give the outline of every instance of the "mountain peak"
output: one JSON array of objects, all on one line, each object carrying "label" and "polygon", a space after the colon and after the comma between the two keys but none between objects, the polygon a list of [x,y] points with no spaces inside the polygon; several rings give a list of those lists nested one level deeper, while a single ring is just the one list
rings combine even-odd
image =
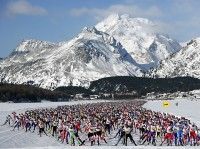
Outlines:
[{"label": "mountain peak", "polygon": [[72,81],[74,85],[80,85],[87,86],[89,82],[106,76],[127,75],[142,76],[142,73],[152,67],[156,67],[160,61],[164,59],[168,56],[178,51],[180,46],[177,42],[162,34],[162,35],[154,31],[156,27],[152,22],[144,18],[133,18],[126,14],[122,15],[112,14],[98,24],[94,27],[87,27],[83,28],[82,32],[72,39],[68,41],[56,44],[44,41],[30,39],[22,41],[13,53],[8,57],[0,61],[0,78],[7,82],[22,83],[33,81],[35,85],[40,85],[41,87],[48,88],[66,85]]},{"label": "mountain peak", "polygon": [[103,20],[103,23],[105,21],[109,23],[116,22],[117,21],[130,20],[128,21],[133,20],[137,22],[150,23],[153,23],[151,21],[146,18],[131,17],[129,14],[121,14],[123,15],[116,14],[112,14],[110,15]]},{"label": "mountain peak", "polygon": [[115,22],[119,20],[120,18],[121,17],[117,14],[112,14],[110,15],[104,19],[104,21],[112,23],[113,22]]},{"label": "mountain peak", "polygon": [[39,49],[46,48],[51,46],[52,47],[57,45],[55,44],[50,42],[38,40],[36,39],[26,39],[28,40],[23,40],[17,47],[14,52],[27,52],[35,49]]},{"label": "mountain peak", "polygon": [[[151,21],[145,18],[134,18],[130,16],[127,14],[120,15],[116,14],[112,14],[102,21],[98,23],[95,27],[100,31],[105,32],[114,37],[117,41],[121,43],[122,45],[128,52],[137,63],[143,65],[148,69],[157,65],[158,61],[159,61],[165,58],[169,55],[180,50],[181,47],[180,47],[179,43],[174,40],[170,39],[168,36],[159,33],[159,28]],[[151,46],[154,45],[156,46]]]},{"label": "mountain peak", "polygon": [[113,37],[108,34],[98,30],[94,27],[90,28],[84,28],[80,34],[76,37],[62,44],[62,43],[53,47],[49,46],[49,44],[45,45],[46,42],[37,41],[33,40],[25,40],[17,47],[16,51],[22,51],[20,52],[15,52],[9,57],[4,60],[0,63],[0,79],[8,82],[21,83],[25,83],[33,80],[33,85],[38,85],[45,88],[52,88],[60,86],[68,85],[71,81],[73,85],[84,86],[88,86],[90,82],[104,77],[113,76],[127,76],[131,75],[136,76],[142,76],[141,68],[135,62],[119,42],[116,41]]},{"label": "mountain peak", "polygon": [[106,32],[106,28],[107,29],[117,26],[122,26],[126,27],[131,28],[134,26],[149,25],[154,25],[154,23],[149,20],[145,18],[134,18],[129,16],[131,15],[127,14],[120,15],[116,14],[112,14],[96,25],[96,28],[99,29],[104,29]]},{"label": "mountain peak", "polygon": [[94,27],[85,27],[82,29],[82,32],[97,33],[99,33],[99,31]]},{"label": "mountain peak", "polygon": [[200,62],[200,38],[195,38],[190,41],[179,51],[170,56],[166,59],[160,62],[160,63],[159,67],[154,69],[153,71],[153,75],[155,75],[159,77],[163,77],[168,76],[166,77],[185,76],[189,76],[197,78],[200,78],[200,70],[199,72],[200,65],[199,60]]},{"label": "mountain peak", "polygon": [[15,50],[17,52],[23,52],[27,51],[26,46],[31,42],[35,42],[35,40],[33,39],[27,39],[29,40],[24,40],[19,44]]},{"label": "mountain peak", "polygon": [[194,45],[195,46],[200,45],[200,37],[198,37],[193,39],[187,43],[187,47],[189,45]]}]

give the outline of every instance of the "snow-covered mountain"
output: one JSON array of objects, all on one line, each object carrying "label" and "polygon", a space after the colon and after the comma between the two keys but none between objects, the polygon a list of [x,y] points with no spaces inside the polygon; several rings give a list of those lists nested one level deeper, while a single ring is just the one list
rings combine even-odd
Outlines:
[{"label": "snow-covered mountain", "polygon": [[0,77],[1,81],[16,83],[26,83],[39,85],[40,87],[52,89],[59,86],[75,85],[88,86],[90,81],[105,77],[118,75],[122,76],[127,75],[135,75],[140,76],[142,75],[140,67],[132,58],[122,46],[119,41],[118,42],[111,36],[106,33],[99,31],[95,28],[84,28],[82,32],[76,37],[68,42],[64,42],[57,44],[36,40],[26,40],[21,43],[7,58],[0,62]]},{"label": "snow-covered mountain", "polygon": [[156,67],[159,62],[179,50],[181,46],[174,40],[165,35],[160,34],[155,30],[156,26],[149,20],[141,18],[131,18],[126,15],[118,16],[120,15],[110,15],[110,16],[92,28],[84,28],[81,33],[71,40],[58,43],[52,43],[44,41],[34,40],[25,40],[6,58],[0,61],[0,81],[16,83],[23,83],[34,84],[44,88],[54,88],[60,86],[75,85],[88,86],[90,81],[93,81],[104,77],[115,76],[142,76],[143,72],[147,72],[152,67]]},{"label": "snow-covered mountain", "polygon": [[178,52],[177,53],[170,56],[165,60],[163,60],[158,68],[154,70],[153,71],[151,75],[155,75],[159,77],[165,77],[186,76],[190,76],[198,78],[200,78],[200,38],[196,38],[187,43],[185,47],[184,47]]},{"label": "snow-covered mountain", "polygon": [[101,22],[96,25],[96,28],[101,31],[105,32],[111,35],[123,45],[123,46],[137,63],[143,66],[147,69],[149,69],[152,67],[156,67],[160,60],[162,60],[169,56],[169,55],[174,53],[180,50],[181,47],[179,43],[165,35],[159,33],[158,30],[158,26],[157,26],[152,22],[147,19],[141,18],[131,18],[127,15],[123,15],[119,16],[118,14],[113,14],[108,17]]}]

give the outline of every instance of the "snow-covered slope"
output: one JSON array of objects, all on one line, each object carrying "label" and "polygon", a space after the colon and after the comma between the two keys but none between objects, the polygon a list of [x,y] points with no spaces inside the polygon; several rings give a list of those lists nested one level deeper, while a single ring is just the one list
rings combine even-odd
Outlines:
[{"label": "snow-covered slope", "polygon": [[159,62],[171,54],[176,52],[180,49],[180,45],[175,41],[164,35],[160,34],[155,31],[156,26],[149,20],[141,18],[131,18],[126,15],[119,16],[117,15],[112,15],[95,26],[97,27],[89,28],[84,28],[81,33],[71,40],[58,43],[57,44],[44,41],[34,40],[25,40],[11,53],[9,57],[0,60],[0,81],[16,83],[25,83],[34,84],[44,88],[55,88],[59,86],[75,85],[88,86],[90,81],[93,81],[104,77],[115,76],[142,76],[142,72],[148,71],[152,67],[156,67]]},{"label": "snow-covered slope", "polygon": [[[191,120],[191,122],[194,122],[199,128],[200,124],[200,111],[199,109],[200,105],[200,101],[199,99],[187,98],[177,98],[174,100],[169,100],[167,101],[171,104],[170,105],[169,107],[163,107],[163,101],[161,100],[155,100],[149,101],[142,107],[153,110],[154,111],[163,112],[175,115],[181,117],[185,117]],[[178,107],[177,105],[178,102]]]},{"label": "snow-covered slope", "polygon": [[96,28],[101,31],[106,32],[111,35],[119,41],[130,54],[135,61],[139,64],[143,65],[148,69],[151,67],[156,67],[159,62],[159,61],[164,59],[170,55],[171,54],[176,52],[180,50],[181,47],[178,42],[172,39],[165,35],[159,34],[157,28],[158,30],[158,26],[157,26],[152,22],[147,19],[141,18],[131,18],[127,15],[122,15],[120,16],[116,14],[113,14],[101,22],[96,25]]},{"label": "snow-covered slope", "polygon": [[190,76],[198,78],[200,78],[200,38],[196,38],[187,43],[188,44],[184,47],[178,52],[177,53],[170,56],[165,60],[163,60],[158,68],[154,70],[153,71],[152,75],[157,75],[158,77],[162,77],[169,76],[167,77],[184,76]]},{"label": "snow-covered slope", "polygon": [[44,88],[54,88],[60,86],[65,86],[70,84],[77,85],[88,86],[89,82],[97,79],[110,76],[122,75],[134,75],[141,76],[142,74],[138,65],[126,51],[119,42],[117,42],[114,38],[103,32],[98,31],[96,28],[84,28],[82,32],[75,38],[67,42],[56,44],[42,41],[34,40],[26,40],[21,43],[10,56],[6,58],[0,62],[0,77],[1,81],[16,83],[29,83],[36,84]]}]

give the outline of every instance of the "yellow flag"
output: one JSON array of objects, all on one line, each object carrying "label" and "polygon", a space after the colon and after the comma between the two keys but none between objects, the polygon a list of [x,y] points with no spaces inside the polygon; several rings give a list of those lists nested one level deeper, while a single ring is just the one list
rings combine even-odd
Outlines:
[{"label": "yellow flag", "polygon": [[163,107],[169,107],[170,106],[170,102],[168,101],[163,101],[163,105],[162,103]]}]

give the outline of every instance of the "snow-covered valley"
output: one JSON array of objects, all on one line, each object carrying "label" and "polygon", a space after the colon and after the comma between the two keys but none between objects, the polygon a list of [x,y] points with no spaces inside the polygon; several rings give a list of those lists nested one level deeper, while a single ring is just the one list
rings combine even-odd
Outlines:
[{"label": "snow-covered valley", "polygon": [[[8,126],[0,126],[0,148],[39,148],[52,149],[56,148],[60,149],[65,148],[75,148],[65,144],[63,144],[56,140],[55,138],[43,135],[42,137],[39,137],[37,133],[25,132],[25,131],[20,129],[20,130],[11,131],[12,128]],[[147,101],[147,103],[142,107],[156,111],[166,112],[169,113],[173,114],[177,116],[183,116],[189,119],[193,122],[200,126],[200,123],[199,118],[200,120],[199,113],[200,101],[198,100],[178,98],[177,99],[170,101],[170,106],[166,108],[162,107],[162,102],[164,102],[160,100],[158,101]],[[108,101],[101,100],[99,101],[86,101],[64,102],[59,102],[55,103],[55,102],[32,103],[0,103],[0,119],[1,125],[4,121],[6,116],[14,111],[17,112],[23,112],[28,109],[42,108],[47,107],[55,107],[61,105],[69,105],[82,104],[102,102],[110,102]],[[111,139],[108,144],[104,144],[103,142],[101,146],[94,146],[90,148],[112,148],[113,144],[118,140],[115,139]],[[131,146],[126,147],[121,144],[118,144],[120,145],[114,148],[124,148],[128,149],[133,147],[130,143]],[[142,146],[134,147],[135,148],[141,149],[146,148],[155,148],[155,147],[150,146],[146,146]],[[86,143],[86,146],[82,146],[78,148],[89,148],[89,144]],[[139,139],[137,134],[133,134],[134,139],[137,140]],[[174,147],[165,147],[167,146],[159,147],[157,146],[156,148],[175,148]],[[175,147],[178,148],[191,148],[188,146],[184,147]],[[176,106],[177,101],[178,102],[178,106]]]}]

